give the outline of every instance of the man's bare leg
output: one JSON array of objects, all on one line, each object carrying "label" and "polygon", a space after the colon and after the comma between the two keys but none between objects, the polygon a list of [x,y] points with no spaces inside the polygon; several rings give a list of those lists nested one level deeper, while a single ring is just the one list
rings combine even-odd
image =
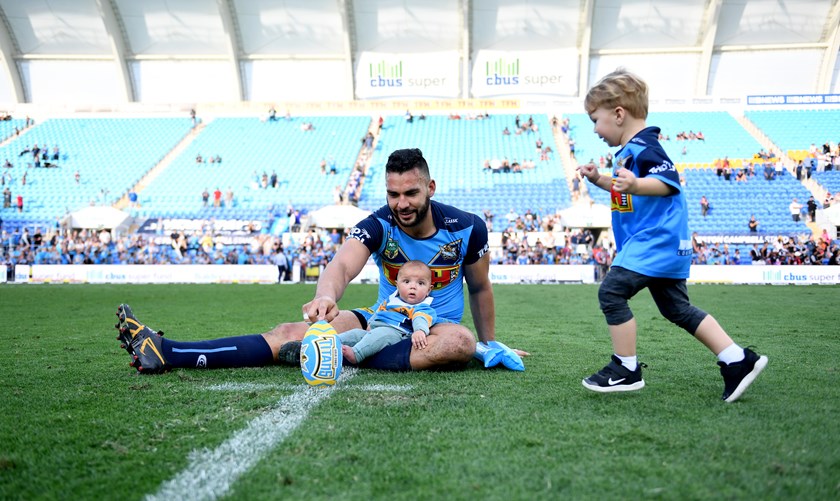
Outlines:
[{"label": "man's bare leg", "polygon": [[412,370],[445,369],[464,365],[472,359],[476,349],[476,341],[472,332],[462,325],[449,323],[442,323],[431,326],[430,333],[427,339],[427,347],[423,349],[412,348],[410,355],[410,363]]}]

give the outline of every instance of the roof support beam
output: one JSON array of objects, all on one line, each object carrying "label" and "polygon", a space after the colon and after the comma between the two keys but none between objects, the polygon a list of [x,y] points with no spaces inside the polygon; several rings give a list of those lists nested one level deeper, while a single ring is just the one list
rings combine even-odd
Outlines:
[{"label": "roof support beam", "polygon": [[826,22],[827,32],[827,45],[822,60],[819,72],[816,93],[829,93],[831,89],[833,75],[837,60],[840,47],[840,2],[835,1]]},{"label": "roof support beam", "polygon": [[122,95],[126,102],[132,102],[136,100],[134,87],[128,65],[126,56],[128,44],[125,36],[125,32],[118,16],[118,9],[113,0],[97,0],[97,5],[103,21],[109,40],[112,50],[114,60],[117,65],[118,80],[121,84],[123,91]]},{"label": "roof support beam", "polygon": [[579,48],[579,72],[578,95],[582,97],[586,95],[589,85],[589,70],[591,55],[591,39],[593,18],[594,0],[584,0],[582,4],[582,9],[580,21],[578,46]]},{"label": "roof support beam", "polygon": [[241,67],[240,66],[240,47],[238,41],[238,24],[232,0],[217,0],[218,8],[222,22],[223,29],[227,36],[228,55],[234,80],[234,94],[231,98],[237,101],[244,101],[245,99]]},{"label": "roof support beam", "polygon": [[472,12],[470,0],[462,0],[460,10],[460,27],[462,35],[461,51],[461,88],[461,99],[470,99],[470,87],[472,76],[470,69],[471,59],[471,54]]},{"label": "roof support beam", "polygon": [[704,24],[701,28],[700,36],[701,54],[696,76],[695,91],[695,96],[704,96],[708,94],[708,88],[712,57],[721,8],[722,0],[710,0],[704,15]]},{"label": "roof support beam", "polygon": [[0,5],[0,38],[0,55],[3,60],[3,66],[12,91],[12,99],[17,103],[22,103],[26,102],[26,98],[20,72],[15,58],[19,52],[14,36],[7,18]]},{"label": "roof support beam", "polygon": [[353,0],[338,0],[337,2],[344,33],[344,49],[345,75],[348,80],[348,94],[345,98],[351,100],[355,99],[355,91],[354,56],[356,49],[356,29]]}]

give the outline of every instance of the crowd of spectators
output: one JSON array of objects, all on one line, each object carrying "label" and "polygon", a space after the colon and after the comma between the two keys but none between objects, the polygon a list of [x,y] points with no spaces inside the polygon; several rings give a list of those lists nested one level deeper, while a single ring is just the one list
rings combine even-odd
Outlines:
[{"label": "crowd of spectators", "polygon": [[290,235],[288,247],[284,247],[282,239],[268,234],[254,234],[250,236],[234,238],[209,231],[184,232],[178,231],[168,235],[159,235],[139,233],[115,237],[108,231],[49,229],[35,228],[32,233],[26,227],[22,232],[16,229],[10,233],[3,229],[0,241],[0,263],[7,266],[26,264],[227,264],[235,265],[250,264],[275,264],[277,253],[283,253],[292,266],[323,267],[331,259],[344,239],[344,233],[315,229],[302,233]]},{"label": "crowd of spectators", "polygon": [[755,243],[745,252],[741,252],[742,246],[731,246],[725,243],[706,243],[699,241],[696,234],[692,238],[693,249],[692,264],[699,265],[840,265],[840,243],[833,241],[825,231],[820,237],[805,235],[791,236],[779,236],[774,239],[767,240],[762,244]]}]

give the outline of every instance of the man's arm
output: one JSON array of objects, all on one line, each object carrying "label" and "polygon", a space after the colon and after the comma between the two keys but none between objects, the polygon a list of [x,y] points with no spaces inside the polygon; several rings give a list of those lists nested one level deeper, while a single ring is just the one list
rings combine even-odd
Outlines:
[{"label": "man's arm", "polygon": [[368,248],[358,240],[350,238],[346,241],[326,267],[318,281],[314,299],[303,306],[304,315],[309,320],[324,320],[331,321],[339,312],[337,302],[342,296],[348,284],[360,273],[371,254]]},{"label": "man's arm", "polygon": [[483,257],[473,264],[464,266],[464,274],[469,295],[469,304],[479,341],[486,342],[495,340],[495,306],[492,286],[489,276],[489,266],[490,260],[489,253],[485,253]]}]

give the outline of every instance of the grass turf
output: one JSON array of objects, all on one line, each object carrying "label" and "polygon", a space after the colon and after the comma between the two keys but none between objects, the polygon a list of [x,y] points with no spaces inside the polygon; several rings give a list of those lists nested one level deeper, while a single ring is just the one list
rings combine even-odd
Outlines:
[{"label": "grass turf", "polygon": [[[713,314],[737,341],[769,356],[769,366],[739,402],[725,405],[720,399],[723,385],[713,356],[689,336],[663,319],[645,291],[631,302],[639,324],[639,352],[647,387],[638,393],[601,395],[584,390],[579,381],[607,363],[611,348],[594,286],[570,285],[499,286],[495,286],[498,340],[532,352],[522,374],[501,369],[485,370],[475,362],[464,372],[390,373],[364,370],[312,411],[302,426],[231,486],[228,497],[254,499],[300,498],[317,499],[596,499],[613,496],[673,499],[746,498],[830,499],[840,497],[840,465],[837,306],[840,302],[840,286],[690,286],[693,303]],[[299,371],[285,367],[204,371],[183,370],[152,377],[135,376],[113,330],[117,303],[129,302],[140,319],[177,340],[192,340],[261,332],[284,320],[298,320],[301,302],[313,294],[312,285],[5,285],[0,287],[0,386],[3,395],[0,416],[0,499],[140,499],[187,466],[190,456],[215,447],[303,383]],[[343,308],[373,303],[375,286],[351,286],[341,304]],[[210,391],[210,386],[230,382],[267,385],[243,391]],[[361,389],[362,384],[402,385],[406,391]]]}]

